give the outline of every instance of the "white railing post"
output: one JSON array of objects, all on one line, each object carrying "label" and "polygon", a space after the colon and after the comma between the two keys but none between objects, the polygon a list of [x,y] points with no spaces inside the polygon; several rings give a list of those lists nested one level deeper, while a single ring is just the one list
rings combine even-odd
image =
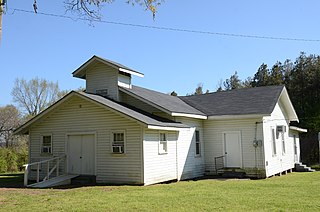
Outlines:
[{"label": "white railing post", "polygon": [[47,181],[49,179],[50,171],[50,161],[47,161],[47,179],[46,177]]},{"label": "white railing post", "polygon": [[59,174],[59,168],[60,160],[61,159],[57,158],[56,167],[56,175],[58,178]]},{"label": "white railing post", "polygon": [[24,176],[24,186],[27,186],[28,184],[28,180],[29,166],[27,163],[25,166],[24,164],[25,169]]},{"label": "white railing post", "polygon": [[37,163],[37,184],[39,182],[40,178],[40,172],[39,174],[40,167],[40,163]]},{"label": "white railing post", "polygon": [[[31,165],[32,166],[37,166],[36,172],[36,182],[38,183],[40,182],[40,170],[41,164],[47,164],[47,167],[44,167],[44,176],[45,176],[41,181],[44,181],[49,180],[51,174],[53,174],[55,170],[56,172],[56,177],[57,177],[61,174],[59,169],[60,165],[60,163],[64,160],[65,162],[66,155],[61,155],[63,156],[55,157],[50,159],[32,163],[24,165],[25,169],[24,178],[24,185],[27,186],[28,182],[28,177]],[[51,161],[55,161],[56,163],[53,162],[52,164],[56,164],[50,169],[50,163]],[[64,172],[65,174],[65,171],[61,171]],[[66,166],[63,167],[66,168]]]}]

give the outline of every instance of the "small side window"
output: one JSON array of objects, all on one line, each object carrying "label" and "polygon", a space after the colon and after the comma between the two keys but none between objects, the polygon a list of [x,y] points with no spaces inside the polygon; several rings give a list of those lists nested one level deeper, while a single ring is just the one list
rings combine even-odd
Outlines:
[{"label": "small side window", "polygon": [[52,154],[52,136],[50,135],[43,135],[41,139],[41,154]]},{"label": "small side window", "polygon": [[167,134],[165,133],[160,133],[159,136],[159,154],[166,154],[168,152],[167,139]]},{"label": "small side window", "polygon": [[200,133],[197,129],[195,132],[195,146],[196,144],[195,148],[196,146],[195,154],[196,156],[200,156],[201,154],[201,148],[200,137]]},{"label": "small side window", "polygon": [[285,139],[285,134],[283,131],[281,135],[282,145],[282,154],[285,154],[286,152]]},{"label": "small side window", "polygon": [[272,151],[272,155],[275,156],[276,156],[277,153],[276,148],[276,142],[275,129],[273,128],[271,129],[271,133],[272,141],[271,139]]}]

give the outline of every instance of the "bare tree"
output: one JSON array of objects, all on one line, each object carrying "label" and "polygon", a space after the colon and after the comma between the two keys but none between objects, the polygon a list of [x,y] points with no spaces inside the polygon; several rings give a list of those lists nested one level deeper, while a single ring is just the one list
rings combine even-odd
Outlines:
[{"label": "bare tree", "polygon": [[13,101],[17,103],[20,108],[27,114],[25,115],[31,116],[31,117],[36,115],[55,102],[59,99],[59,91],[58,82],[54,83],[43,79],[35,78],[28,81],[24,79],[18,79],[17,77],[12,91]]},{"label": "bare tree", "polygon": [[6,147],[9,147],[10,145],[10,141],[12,140],[12,136],[13,130],[19,126],[20,124],[20,114],[18,110],[15,106],[11,105],[8,105],[4,107],[0,107],[0,141],[5,141]]},{"label": "bare tree", "polygon": [[[66,8],[66,10],[69,11],[78,13],[78,15],[83,16],[85,16],[91,19],[100,19],[101,15],[100,11],[105,4],[108,4],[114,2],[114,0],[66,0],[64,1]],[[157,11],[157,7],[164,1],[162,0],[126,0],[127,3],[133,5],[137,4],[152,12],[154,18]]]}]

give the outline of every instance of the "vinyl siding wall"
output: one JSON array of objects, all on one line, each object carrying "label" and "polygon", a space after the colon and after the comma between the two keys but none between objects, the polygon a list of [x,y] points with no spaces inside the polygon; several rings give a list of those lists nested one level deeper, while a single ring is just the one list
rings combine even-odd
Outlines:
[{"label": "vinyl siding wall", "polygon": [[[279,101],[276,105],[270,117],[265,117],[263,126],[264,136],[265,153],[266,161],[266,171],[267,177],[274,175],[293,168],[294,166],[294,154],[293,137],[289,137],[289,124],[287,120],[287,116],[285,113],[284,108]],[[272,135],[271,131],[272,127],[274,128],[276,133],[276,127],[283,124],[286,128],[286,132],[284,133],[285,147],[285,153],[283,153],[281,134],[278,139],[276,137],[276,155],[273,155],[272,148]]]},{"label": "vinyl siding wall", "polygon": [[[150,130],[146,129],[144,132],[144,139],[143,143],[144,155],[144,184],[146,185],[177,179],[176,153],[177,137],[177,132],[167,131]],[[160,132],[167,134],[167,146],[168,150],[167,153],[159,154],[159,136]]]},{"label": "vinyl siding wall", "polygon": [[[176,121],[183,123],[191,127],[188,129],[183,129],[179,130],[177,147],[178,149],[178,180],[188,179],[203,176],[204,174],[204,162],[205,154],[204,135],[203,122],[204,121],[190,118],[176,117]],[[200,155],[196,155],[195,131],[195,130],[199,130],[200,136],[200,149],[201,147]]]},{"label": "vinyl siding wall", "polygon": [[[51,134],[53,137],[53,155],[56,156],[67,153],[66,145],[67,133],[79,134],[84,132],[95,133],[96,137],[96,162],[95,166],[97,181],[99,183],[124,183],[143,184],[142,167],[142,127],[136,122],[130,120],[114,112],[76,96],[74,96],[45,117],[30,129],[30,152],[31,162],[40,161],[51,157],[44,157],[40,155],[40,140],[42,134]],[[123,155],[111,154],[111,134],[112,130],[125,130],[126,136],[126,154]],[[32,177],[35,177],[34,172]]]},{"label": "vinyl siding wall", "polygon": [[118,70],[115,69],[102,64],[102,63],[97,62],[97,64],[90,69],[86,74],[86,91],[89,93],[96,93],[96,90],[107,89],[108,91],[108,96],[113,99],[118,100]]},{"label": "vinyl siding wall", "polygon": [[204,137],[205,169],[206,173],[211,174],[215,173],[215,164],[214,157],[224,156],[224,144],[223,133],[228,131],[233,132],[235,131],[240,132],[242,152],[242,168],[250,170],[256,168],[264,170],[263,147],[254,148],[253,143],[255,136],[257,140],[263,140],[261,119],[231,119],[229,120],[204,120]]}]

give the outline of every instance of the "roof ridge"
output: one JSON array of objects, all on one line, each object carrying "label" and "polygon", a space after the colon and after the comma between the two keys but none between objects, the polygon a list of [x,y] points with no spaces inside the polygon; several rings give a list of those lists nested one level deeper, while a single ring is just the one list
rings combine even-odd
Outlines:
[{"label": "roof ridge", "polygon": [[222,92],[226,93],[224,92],[235,92],[251,89],[258,89],[272,87],[285,87],[285,85],[284,84],[280,85],[268,85],[264,86],[248,87],[239,88],[228,90],[217,91],[211,92],[200,94],[194,94],[190,95],[178,96],[179,97],[183,97],[200,96],[209,95],[218,93]]}]

